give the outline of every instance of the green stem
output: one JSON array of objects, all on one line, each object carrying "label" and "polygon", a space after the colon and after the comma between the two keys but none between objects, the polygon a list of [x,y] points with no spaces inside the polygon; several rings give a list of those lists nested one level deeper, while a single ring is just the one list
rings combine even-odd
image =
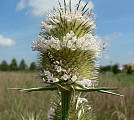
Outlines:
[{"label": "green stem", "polygon": [[69,120],[69,112],[71,97],[71,93],[72,92],[68,91],[65,90],[61,92],[62,102],[62,119],[60,120]]}]

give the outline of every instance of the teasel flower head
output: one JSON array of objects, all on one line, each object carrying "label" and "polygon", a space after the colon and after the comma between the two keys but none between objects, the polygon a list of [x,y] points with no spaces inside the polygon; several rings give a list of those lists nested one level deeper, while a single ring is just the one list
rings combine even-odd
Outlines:
[{"label": "teasel flower head", "polygon": [[94,87],[96,84],[98,76],[98,72],[97,72],[99,67],[96,63],[97,59],[101,56],[101,53],[103,49],[103,43],[99,37],[95,35],[95,31],[94,33],[96,27],[94,23],[95,17],[94,19],[94,14],[90,11],[87,3],[83,6],[81,6],[81,0],[76,4],[74,8],[72,7],[71,0],[68,3],[64,0],[64,4],[63,7],[61,2],[59,2],[59,8],[56,9],[55,8],[53,12],[49,14],[47,19],[42,22],[41,25],[42,30],[40,33],[38,40],[33,42],[32,46],[32,50],[39,51],[40,71],[40,75],[42,80],[46,83],[54,85],[59,85],[64,87],[83,88],[87,88]]}]

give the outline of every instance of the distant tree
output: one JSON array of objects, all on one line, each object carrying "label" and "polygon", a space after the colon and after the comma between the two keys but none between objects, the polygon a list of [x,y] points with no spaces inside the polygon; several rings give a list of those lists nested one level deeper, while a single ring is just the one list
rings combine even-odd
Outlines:
[{"label": "distant tree", "polygon": [[101,66],[100,68],[102,73],[103,72],[109,72],[113,70],[111,70],[112,66],[108,65],[106,66]]},{"label": "distant tree", "polygon": [[1,62],[0,69],[2,71],[8,71],[9,69],[8,63],[4,60]]},{"label": "distant tree", "polygon": [[132,67],[130,66],[128,66],[126,73],[128,74],[132,74],[133,70],[132,72]]},{"label": "distant tree", "polygon": [[28,68],[26,63],[24,59],[23,58],[20,62],[19,66],[19,70],[26,70]]},{"label": "distant tree", "polygon": [[120,65],[116,64],[112,66],[112,71],[114,74],[118,74],[120,72],[119,67],[119,66]]},{"label": "distant tree", "polygon": [[35,62],[32,62],[30,65],[29,70],[31,71],[35,71],[36,70],[36,66]]},{"label": "distant tree", "polygon": [[10,70],[13,71],[17,71],[18,69],[18,67],[16,59],[12,59],[10,66]]}]

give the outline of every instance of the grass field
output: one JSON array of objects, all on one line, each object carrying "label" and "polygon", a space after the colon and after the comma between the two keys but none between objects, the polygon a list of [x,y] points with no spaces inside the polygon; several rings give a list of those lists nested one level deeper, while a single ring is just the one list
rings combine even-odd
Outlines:
[{"label": "grass field", "polygon": [[[37,76],[39,74],[35,73],[29,73],[21,72],[23,73],[17,72],[19,73],[11,72],[0,72],[0,120],[24,120],[20,118],[26,117],[26,120],[30,120],[27,118],[30,116],[40,116],[40,120],[47,120],[47,112],[49,109],[51,100],[54,94],[50,92],[44,92],[22,93],[15,91],[6,89],[9,88],[22,87],[26,88],[31,87],[36,87],[43,86],[43,83],[39,80]],[[88,97],[90,101],[93,105],[94,111],[96,112],[96,116],[97,120],[134,120],[134,75],[130,75],[122,74],[114,75],[110,74],[100,75],[100,86],[113,87],[118,87],[120,88],[117,92],[122,94],[126,96],[124,97],[120,97],[109,95],[105,95],[101,93],[96,93],[94,92],[89,94]]]}]

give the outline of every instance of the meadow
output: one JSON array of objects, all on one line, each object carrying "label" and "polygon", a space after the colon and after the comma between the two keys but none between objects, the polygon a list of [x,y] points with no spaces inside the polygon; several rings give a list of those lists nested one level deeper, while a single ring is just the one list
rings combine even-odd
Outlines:
[{"label": "meadow", "polygon": [[[54,93],[55,92],[38,92],[28,93],[18,92],[14,90],[9,90],[8,88],[22,87],[26,88],[33,87],[39,87],[44,85],[45,84],[41,82],[38,77],[38,73],[24,72],[0,72],[0,120],[30,120],[35,117],[36,119],[34,120],[47,120],[47,113],[50,107],[51,100],[53,99]],[[114,96],[100,93],[93,92],[88,94],[88,98],[92,104],[93,105],[92,107],[97,120],[134,120],[134,75],[128,75],[124,73],[119,73],[121,74],[114,75],[110,73],[106,73],[108,74],[101,74],[100,77],[100,85],[98,86],[113,87],[117,87],[120,89],[117,91],[113,91],[124,95],[126,96],[122,97]]]}]

